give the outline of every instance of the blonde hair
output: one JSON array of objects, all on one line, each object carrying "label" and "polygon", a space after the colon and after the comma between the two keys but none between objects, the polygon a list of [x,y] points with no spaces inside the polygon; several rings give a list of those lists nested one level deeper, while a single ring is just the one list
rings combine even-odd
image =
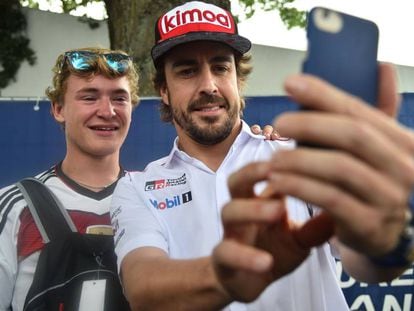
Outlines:
[{"label": "blonde hair", "polygon": [[[134,108],[139,105],[139,98],[138,94],[139,88],[139,76],[135,66],[131,60],[131,64],[125,72],[119,72],[114,70],[106,64],[106,61],[101,57],[97,57],[92,65],[90,70],[81,71],[77,70],[66,64],[67,60],[66,59],[65,52],[58,56],[55,65],[52,70],[53,74],[52,85],[47,88],[45,92],[50,101],[58,105],[63,106],[64,104],[63,98],[67,88],[67,81],[70,75],[73,75],[84,78],[90,78],[96,75],[101,75],[110,79],[113,79],[126,76],[130,84],[132,104]],[[77,51],[89,51],[98,54],[115,53],[128,54],[123,51],[119,50],[112,50],[104,48],[94,47],[87,47],[68,51],[66,52]]]}]

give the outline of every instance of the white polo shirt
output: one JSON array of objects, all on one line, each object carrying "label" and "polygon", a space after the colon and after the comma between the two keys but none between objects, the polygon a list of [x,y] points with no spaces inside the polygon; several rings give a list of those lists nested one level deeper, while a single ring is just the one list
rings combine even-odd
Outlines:
[{"label": "white polo shirt", "polygon": [[[243,122],[243,127],[219,169],[215,172],[198,160],[191,157],[177,148],[177,138],[169,156],[149,164],[144,172],[129,173],[119,181],[113,196],[111,211],[112,224],[115,230],[115,248],[118,258],[118,267],[129,252],[140,247],[149,246],[163,249],[172,259],[187,259],[211,255],[213,248],[222,240],[223,230],[220,214],[224,204],[230,200],[227,184],[228,175],[252,161],[268,159],[274,151],[283,148],[293,148],[293,142],[267,141],[260,135],[251,134],[249,126]],[[248,304],[232,303],[226,310],[273,310],[294,311],[313,310],[317,311],[348,310],[347,305],[336,276],[334,261],[328,244],[313,249],[308,259],[292,273],[269,286],[255,302]],[[289,218],[301,222],[306,221],[310,216],[306,204],[294,198],[288,198]]]}]

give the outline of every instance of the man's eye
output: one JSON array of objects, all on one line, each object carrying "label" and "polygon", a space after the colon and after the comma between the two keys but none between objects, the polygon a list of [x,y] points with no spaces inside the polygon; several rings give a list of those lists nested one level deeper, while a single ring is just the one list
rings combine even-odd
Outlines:
[{"label": "man's eye", "polygon": [[178,74],[181,76],[182,76],[186,77],[191,76],[197,71],[193,68],[188,68],[180,70]]},{"label": "man's eye", "polygon": [[117,97],[113,98],[113,101],[119,103],[124,103],[128,101],[128,98],[123,96],[119,96],[121,97]]},{"label": "man's eye", "polygon": [[96,97],[92,96],[86,96],[82,97],[82,100],[87,101],[95,101],[96,99]]},{"label": "man's eye", "polygon": [[224,73],[228,71],[228,67],[223,65],[220,65],[216,66],[214,70],[219,73]]}]

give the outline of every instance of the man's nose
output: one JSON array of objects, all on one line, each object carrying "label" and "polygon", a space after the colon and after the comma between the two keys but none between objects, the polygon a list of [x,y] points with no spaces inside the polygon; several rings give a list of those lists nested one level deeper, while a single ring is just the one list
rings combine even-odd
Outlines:
[{"label": "man's nose", "polygon": [[104,118],[111,118],[116,115],[114,107],[110,99],[111,98],[105,98],[100,101],[97,115]]},{"label": "man's nose", "polygon": [[216,78],[213,72],[209,69],[204,69],[206,70],[203,70],[200,76],[200,80],[199,89],[200,93],[208,94],[209,95],[216,94],[218,91],[217,83]]}]

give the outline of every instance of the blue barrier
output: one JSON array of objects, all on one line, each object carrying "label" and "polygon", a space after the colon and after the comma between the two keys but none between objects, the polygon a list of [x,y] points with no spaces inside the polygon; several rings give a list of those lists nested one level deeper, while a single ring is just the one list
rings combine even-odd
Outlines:
[{"label": "blue barrier", "polygon": [[[33,175],[46,169],[63,158],[65,153],[64,134],[49,113],[49,102],[41,100],[38,104],[39,110],[35,110],[36,101],[0,101],[0,144],[2,151],[0,158],[0,188],[23,177]],[[175,131],[172,125],[164,123],[159,120],[158,105],[158,99],[143,100],[139,106],[133,113],[131,129],[121,152],[121,163],[127,170],[142,170],[147,163],[168,153],[175,135]],[[285,111],[298,109],[287,97],[251,97],[246,99],[247,103],[243,118],[250,124],[257,123],[261,125],[271,124],[275,116]],[[402,123],[414,127],[414,93],[404,93],[403,98],[403,103],[399,118]]]}]

